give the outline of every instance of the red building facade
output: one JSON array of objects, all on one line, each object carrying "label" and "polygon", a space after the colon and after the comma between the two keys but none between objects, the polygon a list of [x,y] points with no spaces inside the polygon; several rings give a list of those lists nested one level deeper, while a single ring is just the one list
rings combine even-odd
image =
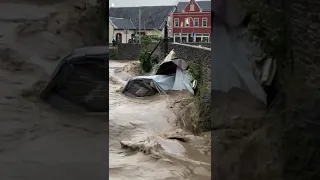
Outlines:
[{"label": "red building facade", "polygon": [[170,22],[169,26],[170,30],[170,36],[174,38],[174,42],[210,42],[211,36],[211,1],[199,1],[191,0],[188,2],[179,2],[174,13],[170,15]]}]

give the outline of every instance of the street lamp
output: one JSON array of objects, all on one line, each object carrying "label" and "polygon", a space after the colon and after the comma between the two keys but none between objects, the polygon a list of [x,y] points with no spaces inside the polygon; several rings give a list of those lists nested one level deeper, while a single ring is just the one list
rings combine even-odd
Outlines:
[{"label": "street lamp", "polygon": [[189,19],[192,19],[193,23],[193,29],[192,31],[193,35],[192,33],[193,37],[193,42],[195,42],[195,37],[194,26],[195,22],[194,24],[194,19],[192,17],[188,17],[186,21],[188,22],[185,22],[189,24]]},{"label": "street lamp", "polygon": [[183,26],[183,22],[182,20],[180,27],[181,27],[180,36],[180,43],[182,43],[182,30]]}]

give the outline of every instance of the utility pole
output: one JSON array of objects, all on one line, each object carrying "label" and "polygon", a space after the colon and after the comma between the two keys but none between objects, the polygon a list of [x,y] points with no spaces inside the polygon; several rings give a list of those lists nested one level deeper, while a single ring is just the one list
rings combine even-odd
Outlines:
[{"label": "utility pole", "polygon": [[139,30],[138,28],[139,34],[139,45],[141,42],[141,9],[139,9]]},{"label": "utility pole", "polygon": [[180,28],[181,26],[180,37],[180,43],[182,43],[182,34],[183,22],[181,22]]},{"label": "utility pole", "polygon": [[168,26],[167,21],[165,21],[164,34],[164,57],[166,57],[168,53],[168,45],[169,41],[168,32]]}]

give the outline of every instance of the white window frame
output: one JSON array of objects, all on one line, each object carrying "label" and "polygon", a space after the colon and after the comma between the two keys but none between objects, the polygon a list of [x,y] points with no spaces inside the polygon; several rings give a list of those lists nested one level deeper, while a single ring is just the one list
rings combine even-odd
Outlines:
[{"label": "white window frame", "polygon": [[[180,25],[180,23],[179,18],[174,18],[174,27],[175,27],[179,27]],[[178,23],[178,25],[176,26],[176,20]]]},{"label": "white window frame", "polygon": [[178,33],[174,33],[173,37],[173,41],[176,42],[176,37],[180,38],[180,34]]},{"label": "white window frame", "polygon": [[[199,21],[200,23],[199,18],[194,18],[193,21],[194,28],[195,27],[199,27]],[[196,19],[198,21],[198,25],[196,26],[195,23]]]},{"label": "white window frame", "polygon": [[201,43],[205,37],[206,38],[208,39],[208,44],[210,41],[210,34],[195,34],[196,39],[198,37],[202,38],[201,39]]},{"label": "white window frame", "polygon": [[210,42],[210,34],[202,34],[201,41],[205,38],[208,38],[208,42]]},{"label": "white window frame", "polygon": [[194,38],[196,43],[196,39],[199,38],[200,38],[200,43],[202,40],[202,36],[200,35],[199,37],[199,34],[195,34],[195,37]]},{"label": "white window frame", "polygon": [[[190,27],[190,22],[190,18],[185,18],[184,20],[184,24],[185,26],[183,27]],[[189,23],[185,23],[188,21]]]},{"label": "white window frame", "polygon": [[195,11],[194,4],[193,2],[192,4],[191,2],[189,11]]},{"label": "white window frame", "polygon": [[186,38],[187,42],[188,40],[188,35],[183,33],[182,34],[178,33],[174,33],[173,38],[174,42],[177,42],[175,40],[177,36],[180,40],[180,38]]},{"label": "white window frame", "polygon": [[[208,18],[202,18],[202,27],[208,27]],[[206,21],[206,26],[204,26],[204,21]]]}]

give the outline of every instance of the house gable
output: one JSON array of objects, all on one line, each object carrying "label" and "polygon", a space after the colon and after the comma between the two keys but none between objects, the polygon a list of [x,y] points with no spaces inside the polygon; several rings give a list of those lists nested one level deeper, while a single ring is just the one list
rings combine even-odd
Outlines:
[{"label": "house gable", "polygon": [[[195,2],[194,6],[195,6],[195,10],[197,10],[197,7],[196,6],[198,6],[199,11],[193,11],[196,12],[200,13],[205,12],[211,12],[211,1],[199,1],[191,0]],[[190,5],[189,7],[190,1],[188,2],[182,1],[177,4],[176,11],[173,13],[183,13],[188,12],[192,13],[192,11],[190,11]]]},{"label": "house gable", "polygon": [[195,0],[190,0],[190,1],[186,6],[184,9],[184,12],[201,12],[202,10],[199,5]]}]

